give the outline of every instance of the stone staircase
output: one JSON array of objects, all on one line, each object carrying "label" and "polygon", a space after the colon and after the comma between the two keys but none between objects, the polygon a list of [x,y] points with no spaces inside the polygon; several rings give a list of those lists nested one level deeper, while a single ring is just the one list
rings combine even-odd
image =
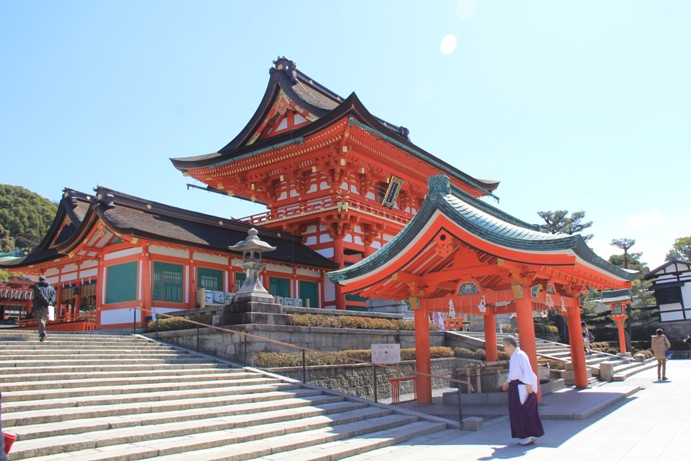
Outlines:
[{"label": "stone staircase", "polygon": [[[656,362],[653,360],[642,362],[635,361],[630,358],[605,353],[596,351],[592,351],[592,355],[586,356],[586,365],[591,376],[599,378],[603,378],[600,373],[601,369],[607,366],[608,373],[613,381],[623,381],[632,375],[649,368],[656,366]],[[565,363],[567,370],[571,362],[571,353],[569,345],[537,338],[536,343],[537,353],[539,357],[561,361]],[[484,343],[484,332],[450,332],[450,333],[463,335]],[[497,338],[498,344],[501,344],[502,338],[507,335],[498,333]]]},{"label": "stone staircase", "polygon": [[130,335],[51,333],[45,343],[38,343],[35,332],[0,331],[0,382],[3,430],[18,435],[9,460],[133,460],[146,459],[169,460],[192,459],[196,461],[265,459],[334,460],[403,442],[459,430],[442,420],[338,394],[253,369],[233,367],[225,362],[161,344],[143,337]]}]

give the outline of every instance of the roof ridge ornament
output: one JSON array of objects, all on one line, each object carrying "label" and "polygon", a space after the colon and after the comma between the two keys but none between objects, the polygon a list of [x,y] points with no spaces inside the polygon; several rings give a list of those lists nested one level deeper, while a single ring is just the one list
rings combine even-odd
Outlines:
[{"label": "roof ridge ornament", "polygon": [[449,177],[443,174],[438,174],[428,178],[428,194],[430,195],[434,193],[443,195],[447,195],[451,193],[451,185]]},{"label": "roof ridge ornament", "polygon": [[271,72],[278,71],[283,71],[293,84],[298,82],[297,73],[297,66],[295,62],[289,59],[284,56],[280,56],[273,62],[274,66],[271,70]]}]

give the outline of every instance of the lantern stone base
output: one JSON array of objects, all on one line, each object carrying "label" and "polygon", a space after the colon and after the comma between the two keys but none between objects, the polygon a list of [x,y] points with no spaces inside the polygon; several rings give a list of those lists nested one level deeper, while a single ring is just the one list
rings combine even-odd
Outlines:
[{"label": "lantern stone base", "polygon": [[219,326],[249,324],[282,325],[290,325],[290,316],[284,312],[283,306],[262,299],[257,301],[252,300],[244,301],[235,301],[225,306],[221,313],[213,316],[213,326]]}]

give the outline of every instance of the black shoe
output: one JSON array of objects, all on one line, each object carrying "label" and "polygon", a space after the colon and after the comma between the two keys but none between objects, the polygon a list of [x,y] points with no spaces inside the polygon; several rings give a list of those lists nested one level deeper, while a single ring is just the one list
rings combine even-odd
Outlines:
[{"label": "black shoe", "polygon": [[39,341],[42,342],[45,340],[46,336],[46,335],[47,334],[43,333],[39,335]]}]

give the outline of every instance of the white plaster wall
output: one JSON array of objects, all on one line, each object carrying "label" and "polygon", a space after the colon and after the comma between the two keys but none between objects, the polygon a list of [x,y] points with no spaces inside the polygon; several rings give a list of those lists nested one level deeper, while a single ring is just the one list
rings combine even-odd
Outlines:
[{"label": "white plaster wall", "polygon": [[75,264],[67,264],[62,270],[62,272],[63,274],[67,273],[74,272],[78,271],[78,266]]},{"label": "white plaster wall", "polygon": [[308,234],[316,233],[317,231],[317,226],[315,225],[311,225],[307,226],[305,233]]},{"label": "white plaster wall", "polygon": [[334,240],[327,234],[323,234],[319,235],[319,242],[322,243],[326,243],[331,242]]},{"label": "white plaster wall", "polygon": [[91,268],[93,269],[81,270],[79,274],[80,278],[95,277],[98,275],[98,269],[96,268]]},{"label": "white plaster wall", "polygon": [[142,250],[140,247],[132,248],[113,252],[105,255],[104,260],[107,261],[124,257],[141,254]]},{"label": "white plaster wall", "polygon": [[61,281],[62,282],[66,282],[70,281],[75,280],[79,277],[76,276],[79,275],[75,272],[69,272],[71,273],[64,274],[60,277]]},{"label": "white plaster wall", "polygon": [[335,285],[329,279],[325,279],[324,284],[324,297],[326,302],[330,302],[335,301],[336,295]]},{"label": "white plaster wall", "polygon": [[311,236],[306,239],[305,244],[306,245],[308,246],[317,244],[317,237],[315,236]]},{"label": "white plaster wall", "polygon": [[285,266],[281,265],[271,264],[267,264],[266,269],[266,271],[290,274],[292,273],[292,267]]},{"label": "white plaster wall", "polygon": [[89,268],[97,268],[98,264],[98,261],[94,260],[89,260],[91,261],[86,261],[81,264],[80,267],[83,270]]},{"label": "white plaster wall", "polygon": [[149,248],[149,252],[152,254],[160,255],[185,259],[189,259],[189,251],[185,250],[178,249],[158,246],[156,245],[151,245]]},{"label": "white plaster wall", "polygon": [[691,282],[686,282],[681,288],[681,293],[684,305],[685,305],[686,309],[691,309]]},{"label": "white plaster wall", "polygon": [[324,181],[322,181],[319,186],[320,190],[328,190],[330,187],[328,183]]},{"label": "white plaster wall", "polygon": [[206,254],[207,253],[194,252],[193,257],[194,260],[197,261],[207,262],[215,264],[224,265],[224,266],[228,264],[228,257],[223,256]]},{"label": "white plaster wall", "polygon": [[138,323],[141,319],[141,312],[137,309],[131,310],[127,308],[122,309],[104,310],[101,311],[101,325],[109,325],[127,323],[132,323],[136,314],[136,320]]}]

